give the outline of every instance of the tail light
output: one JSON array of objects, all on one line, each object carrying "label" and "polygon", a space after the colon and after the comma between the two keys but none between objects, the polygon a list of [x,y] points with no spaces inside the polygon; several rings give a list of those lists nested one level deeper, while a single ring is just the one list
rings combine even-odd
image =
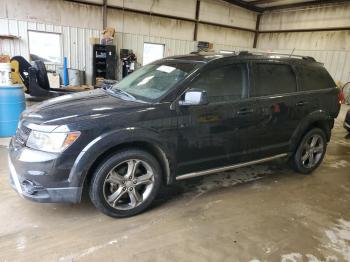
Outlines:
[{"label": "tail light", "polygon": [[339,104],[345,103],[344,102],[344,94],[342,90],[343,89],[340,89],[338,94],[338,98]]}]

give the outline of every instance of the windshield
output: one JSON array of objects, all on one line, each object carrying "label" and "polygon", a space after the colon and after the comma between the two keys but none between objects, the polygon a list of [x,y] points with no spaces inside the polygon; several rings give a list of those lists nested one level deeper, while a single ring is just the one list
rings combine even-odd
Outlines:
[{"label": "windshield", "polygon": [[175,62],[162,62],[164,63],[150,64],[142,67],[126,77],[120,82],[114,85],[111,89],[113,92],[118,93],[122,92],[127,93],[132,96],[139,100],[143,100],[148,102],[152,102],[156,101],[165,94],[177,83],[185,78],[190,72],[194,70],[196,64],[191,63]]}]

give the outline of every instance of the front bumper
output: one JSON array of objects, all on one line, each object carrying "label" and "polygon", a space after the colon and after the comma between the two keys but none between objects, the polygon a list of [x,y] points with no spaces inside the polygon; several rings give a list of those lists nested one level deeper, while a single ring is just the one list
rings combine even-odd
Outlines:
[{"label": "front bumper", "polygon": [[13,188],[17,191],[19,195],[27,199],[38,202],[55,203],[76,203],[80,202],[82,188],[72,184],[68,179],[72,161],[65,162],[69,157],[56,154],[42,152],[24,147],[15,147],[11,141],[9,149],[8,162],[10,183]]}]

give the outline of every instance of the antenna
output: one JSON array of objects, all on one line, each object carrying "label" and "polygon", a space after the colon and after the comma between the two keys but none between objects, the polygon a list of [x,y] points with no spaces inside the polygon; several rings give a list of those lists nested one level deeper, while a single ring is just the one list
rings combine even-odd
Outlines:
[{"label": "antenna", "polygon": [[295,49],[294,47],[290,55],[289,54],[289,58],[292,56],[295,50]]}]

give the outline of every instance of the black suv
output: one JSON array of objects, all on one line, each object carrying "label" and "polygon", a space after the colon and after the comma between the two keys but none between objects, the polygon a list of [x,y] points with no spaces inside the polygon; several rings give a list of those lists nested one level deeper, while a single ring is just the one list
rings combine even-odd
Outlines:
[{"label": "black suv", "polygon": [[139,69],[112,87],[54,98],[32,107],[23,113],[16,136],[11,141],[9,151],[9,164],[11,183],[17,192],[25,198],[40,202],[79,202],[84,188],[88,190],[92,202],[101,212],[114,217],[124,217],[134,215],[146,209],[154,200],[161,185],[169,185],[178,180],[213,173],[279,158],[286,157],[297,171],[306,174],[311,172],[322,162],[334,123],[339,112],[338,91],[334,82],[322,64],[309,57],[293,57],[277,54],[259,54],[242,52],[237,54],[199,53],[162,59]]}]

